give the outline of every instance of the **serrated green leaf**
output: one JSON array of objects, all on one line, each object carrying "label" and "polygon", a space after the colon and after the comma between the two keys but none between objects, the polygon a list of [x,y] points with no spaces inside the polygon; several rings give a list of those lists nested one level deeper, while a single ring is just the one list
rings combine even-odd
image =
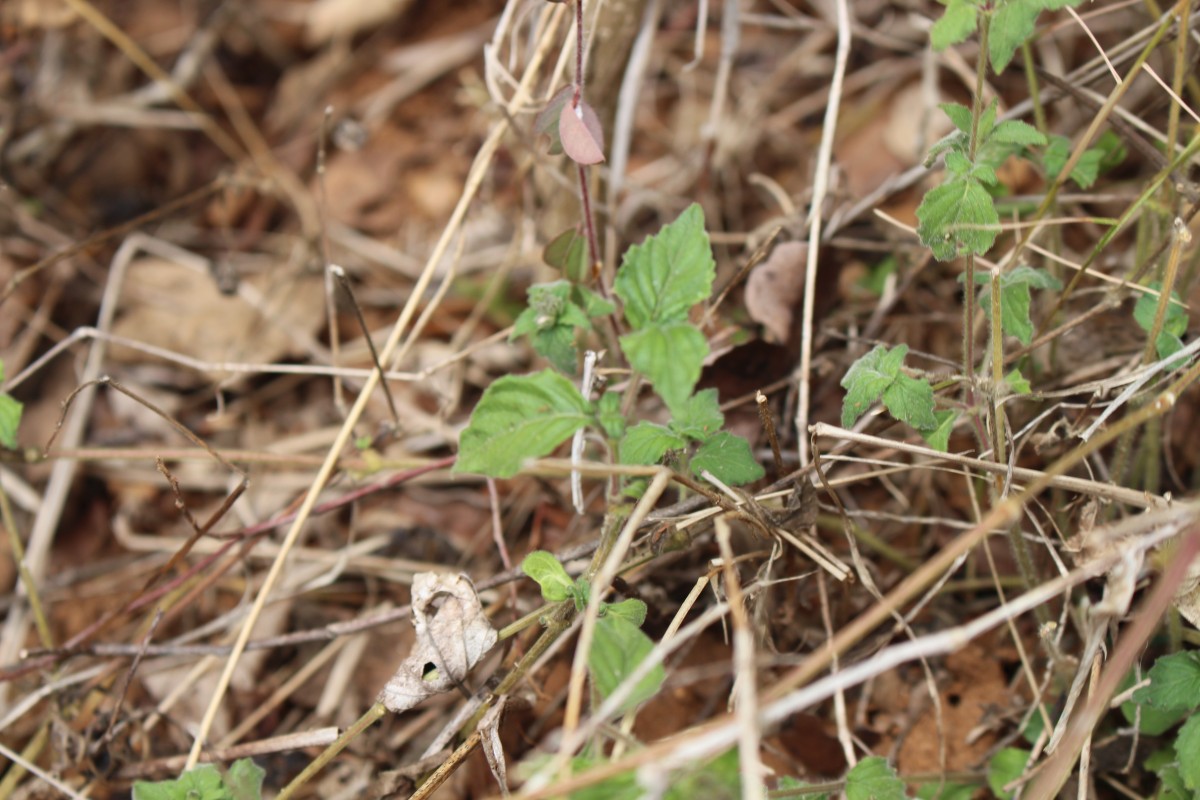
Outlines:
[{"label": "serrated green leaf", "polygon": [[[1025,265],[1021,265],[1000,275],[1001,297],[1001,326],[1004,333],[1014,336],[1027,346],[1032,339],[1033,325],[1030,318],[1031,288],[1048,289],[1062,289],[1062,283],[1044,270],[1037,270]],[[976,282],[986,285],[979,297],[981,305],[990,318],[991,311],[990,292],[990,273],[975,273]]]},{"label": "serrated green leaf", "polygon": [[935,22],[930,31],[931,43],[934,49],[940,51],[950,46],[964,41],[974,33],[977,25],[977,8],[967,0],[943,0],[946,8],[941,17]]},{"label": "serrated green leaf", "polygon": [[766,472],[756,460],[748,442],[743,438],[731,433],[722,431],[711,437],[700,446],[690,461],[691,470],[697,477],[705,470],[727,485],[740,485],[760,479]]},{"label": "serrated green leaf", "polygon": [[478,401],[467,427],[460,436],[459,455],[453,470],[457,472],[474,472],[502,478],[517,474],[526,460],[547,455],[591,420],[589,404],[568,379],[549,369],[532,375],[502,377],[493,383]]},{"label": "serrated green leaf", "polygon": [[882,401],[892,416],[918,430],[931,430],[938,428],[938,421],[934,414],[934,399],[932,387],[926,380],[916,378],[900,373],[895,380],[883,393]]},{"label": "serrated green leaf", "polygon": [[938,410],[933,412],[937,423],[934,428],[926,430],[917,430],[930,447],[941,452],[948,452],[949,439],[958,416],[957,412],[950,410]]},{"label": "serrated green leaf", "polygon": [[919,221],[918,234],[925,245],[929,247],[938,260],[947,261],[969,252],[979,255],[985,254],[994,244],[998,232],[999,218],[991,197],[979,181],[969,176],[951,179],[928,192],[916,212]]},{"label": "serrated green leaf", "polygon": [[1011,392],[1020,395],[1027,395],[1032,393],[1032,389],[1030,383],[1022,374],[1019,369],[1014,369],[1004,377],[1005,382]]},{"label": "serrated green leaf", "polygon": [[266,772],[250,759],[244,758],[236,761],[231,765],[225,776],[225,782],[233,800],[262,800],[262,786]]},{"label": "serrated green leaf", "polygon": [[[1173,290],[1164,315],[1162,331],[1172,334],[1179,337],[1187,330],[1188,316],[1182,305],[1179,294]],[[1134,318],[1137,323],[1144,331],[1149,332],[1156,316],[1159,297],[1146,294],[1141,294],[1134,307]],[[1160,281],[1154,281],[1148,287],[1160,293],[1162,286]]]},{"label": "serrated green leaf", "polygon": [[[1189,713],[1189,709],[1179,708],[1167,711],[1155,708],[1148,704],[1141,704],[1130,700],[1120,705],[1120,712],[1129,725],[1137,723],[1139,733],[1144,736],[1159,736],[1177,724]],[[1131,670],[1117,687],[1117,694],[1123,693],[1135,683],[1135,673]],[[1148,762],[1143,762],[1146,769],[1153,769]]]},{"label": "serrated green leaf", "polygon": [[627,426],[627,420],[621,412],[622,397],[620,393],[613,391],[609,391],[600,397],[597,406],[597,420],[607,437],[611,439],[620,439],[625,433]]},{"label": "serrated green leaf", "polygon": [[1017,49],[1034,34],[1037,17],[1042,10],[1055,10],[1068,5],[1075,6],[1082,0],[1007,0],[996,5],[998,10],[993,14],[989,36],[989,54],[993,69],[998,75],[1010,63]]},{"label": "serrated green leaf", "polygon": [[[607,615],[597,619],[592,647],[588,655],[588,666],[595,688],[606,699],[653,649],[654,645],[647,635],[628,620],[616,615]],[[630,709],[658,693],[665,678],[664,668],[659,663],[646,677],[639,681],[632,695],[621,707],[622,712]]]},{"label": "serrated green leaf", "polygon": [[667,452],[684,448],[687,444],[685,439],[666,427],[653,423],[643,421],[627,430],[618,445],[618,458],[620,463],[630,465],[654,465],[659,463]]},{"label": "serrated green leaf", "polygon": [[950,151],[945,158],[945,164],[947,171],[956,176],[964,177],[970,174],[974,168],[974,164],[969,160],[965,154],[955,151]]},{"label": "serrated green leaf", "polygon": [[952,102],[940,103],[939,108],[943,111],[957,129],[962,132],[968,134],[970,133],[972,120],[972,114],[971,110],[962,104]]},{"label": "serrated green leaf", "polygon": [[0,445],[15,450],[18,446],[16,435],[23,413],[23,404],[7,393],[0,393]]},{"label": "serrated green leaf", "polygon": [[582,285],[575,285],[575,298],[588,318],[593,318],[612,314],[615,310],[615,305],[595,292]]},{"label": "serrated green leaf", "polygon": [[841,422],[843,427],[849,428],[878,400],[895,379],[908,349],[907,345],[902,344],[889,351],[885,346],[879,345],[853,363],[839,384],[848,391],[844,400]]},{"label": "serrated green leaf", "polygon": [[638,245],[631,246],[626,252],[615,280],[614,290],[624,303],[624,313],[635,331],[651,324],[685,321],[691,307],[709,297],[715,275],[715,265],[701,207],[693,203],[677,219]]},{"label": "serrated green leaf", "polygon": [[[1085,151],[1073,169],[1070,178],[1080,187],[1086,189],[1091,187],[1112,152],[1111,140],[1102,136],[1098,141],[1098,145]],[[1057,180],[1070,155],[1072,147],[1069,139],[1060,135],[1050,135],[1045,149],[1042,155],[1042,164],[1048,179]]]},{"label": "serrated green leaf", "polygon": [[710,351],[704,335],[696,327],[685,321],[652,324],[620,338],[622,350],[633,369],[646,377],[674,414],[691,395],[700,376],[704,360]]},{"label": "serrated green leaf", "polygon": [[544,330],[537,331],[530,336],[530,341],[535,351],[554,365],[554,367],[565,374],[572,375],[577,372],[578,360],[578,348],[576,344],[576,329],[569,326],[558,325]]},{"label": "serrated green leaf", "polygon": [[549,602],[561,602],[573,595],[574,583],[558,559],[549,552],[539,550],[529,553],[522,562],[520,570],[538,584],[543,598]]},{"label": "serrated green leaf", "polygon": [[872,756],[863,759],[847,773],[845,789],[847,800],[905,800],[905,786],[884,757]]},{"label": "serrated green leaf", "polygon": [[1135,703],[1144,704],[1163,710],[1185,709],[1190,710],[1200,705],[1200,651],[1186,651],[1159,657],[1149,672],[1150,685],[1136,690],[1132,698]]},{"label": "serrated green leaf", "polygon": [[720,411],[717,389],[705,389],[689,397],[681,406],[668,425],[672,431],[696,441],[704,441],[720,430],[724,423],[724,414]]},{"label": "serrated green leaf", "polygon": [[1008,120],[1000,122],[991,133],[991,139],[997,142],[1022,146],[1044,146],[1047,142],[1047,137],[1030,124],[1017,120]]},{"label": "serrated green leaf", "polygon": [[644,622],[647,614],[647,605],[642,601],[635,598],[629,598],[620,602],[602,605],[601,613],[615,615],[622,618],[640,628]]},{"label": "serrated green leaf", "polygon": [[133,800],[231,800],[232,796],[225,786],[218,770],[214,765],[204,763],[174,780],[156,782],[136,781],[133,788]]},{"label": "serrated green leaf", "polygon": [[1200,789],[1200,715],[1192,715],[1182,726],[1175,740],[1175,747],[1179,763],[1179,772],[1185,786],[1194,792]]},{"label": "serrated green leaf", "polygon": [[1020,777],[1024,772],[1029,760],[1031,752],[1023,749],[1009,747],[1001,750],[993,756],[989,763],[987,776],[988,784],[995,795],[1003,800],[1010,800],[1013,791],[1004,791],[1003,787]]}]

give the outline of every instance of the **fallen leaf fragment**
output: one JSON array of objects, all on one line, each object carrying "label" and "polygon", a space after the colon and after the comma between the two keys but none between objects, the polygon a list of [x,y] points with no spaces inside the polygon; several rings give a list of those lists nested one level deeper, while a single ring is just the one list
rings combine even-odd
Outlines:
[{"label": "fallen leaf fragment", "polygon": [[776,246],[767,260],[755,267],[748,278],[744,296],[745,307],[754,321],[764,326],[767,340],[775,344],[787,342],[790,335],[794,308],[802,296],[806,266],[807,244],[802,242],[785,242]]},{"label": "fallen leaf fragment", "polygon": [[498,641],[498,634],[487,618],[472,584],[466,576],[434,573],[420,573],[414,576],[412,588],[412,609],[416,640],[411,653],[399,666],[378,697],[388,710],[398,713],[410,709],[428,697],[448,691],[463,681],[468,673]]}]

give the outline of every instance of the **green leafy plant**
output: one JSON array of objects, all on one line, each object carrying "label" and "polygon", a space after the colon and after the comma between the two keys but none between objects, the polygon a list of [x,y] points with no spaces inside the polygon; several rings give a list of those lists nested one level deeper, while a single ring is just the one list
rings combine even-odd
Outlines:
[{"label": "green leafy plant", "polygon": [[249,759],[237,760],[224,774],[215,766],[210,764],[201,765],[185,773],[177,779],[157,782],[137,781],[133,787],[133,800],[261,800],[264,770]]},{"label": "green leafy plant", "polygon": [[988,2],[981,0],[939,0],[947,9],[931,30],[931,40],[935,48],[940,50],[969,38],[979,26],[980,16],[985,14],[991,17],[986,50],[994,72],[1001,73],[1012,60],[1016,50],[1034,34],[1037,17],[1042,11],[1055,10],[1070,6],[1077,6],[1082,0],[995,0]]},{"label": "green leafy plant", "polygon": [[853,363],[840,383],[847,392],[842,404],[842,427],[850,427],[880,399],[892,416],[916,429],[933,447],[945,451],[948,446],[948,438],[957,415],[953,410],[936,410],[933,389],[927,380],[911,376],[901,370],[909,347],[903,344],[890,349],[882,345],[876,347]]},{"label": "green leafy plant", "polygon": [[1200,790],[1200,714],[1195,713],[1200,706],[1200,651],[1185,651],[1159,657],[1149,672],[1150,684],[1134,692],[1131,702],[1142,707],[1143,713],[1150,712],[1165,716],[1158,719],[1164,725],[1162,731],[1170,727],[1171,717],[1186,718],[1176,734],[1171,746],[1157,752],[1147,759],[1145,767],[1158,775],[1162,785],[1158,797],[1194,797]]},{"label": "green leafy plant", "polygon": [[[587,659],[593,685],[602,698],[607,698],[638,666],[654,647],[653,641],[640,629],[648,610],[642,601],[631,598],[617,603],[602,603],[591,649]],[[562,565],[550,552],[534,551],[522,561],[522,571],[539,585],[543,598],[550,602],[572,601],[580,612],[587,604],[590,586],[584,577],[573,582]],[[634,708],[657,693],[665,679],[665,672],[661,664],[653,668],[638,684],[623,706],[623,710]]]},{"label": "green leafy plant", "polygon": [[[1166,304],[1166,309],[1162,325],[1155,341],[1155,349],[1160,359],[1167,359],[1184,347],[1181,337],[1186,331],[1188,323],[1188,315],[1177,292],[1171,292],[1170,302]],[[1148,333],[1153,329],[1159,299],[1153,295],[1142,294],[1135,305],[1133,313],[1134,319],[1139,326]],[[1150,284],[1151,289],[1162,290],[1161,281],[1155,281]]]},{"label": "green leafy plant", "polygon": [[[694,391],[709,348],[703,332],[688,319],[692,309],[711,295],[715,266],[701,208],[693,204],[671,223],[625,253],[613,290],[621,302],[627,333],[619,338],[619,350],[633,371],[632,387],[645,380],[663,401],[671,416],[666,424],[631,420],[622,411],[626,398],[610,390],[595,401],[584,397],[569,379],[552,370],[498,379],[483,393],[462,436],[456,470],[510,478],[527,460],[547,455],[582,428],[590,427],[607,439],[621,464],[652,465],[670,456],[698,477],[707,473],[728,484],[744,484],[764,475],[746,440],[722,430],[724,421],[715,390]],[[535,348],[564,372],[574,372],[578,354],[577,335],[591,328],[590,319],[615,312],[613,305],[581,285],[565,280],[530,288],[530,306],[518,319],[513,334],[530,336]],[[567,264],[574,244],[558,244],[555,257]],[[637,481],[625,484],[631,495],[640,490]]]},{"label": "green leafy plant", "polygon": [[[18,445],[16,437],[16,433],[23,413],[23,405],[9,394],[4,392],[0,392],[0,446],[6,447],[10,449],[16,449]],[[4,381],[4,364],[0,360],[0,382]]]}]

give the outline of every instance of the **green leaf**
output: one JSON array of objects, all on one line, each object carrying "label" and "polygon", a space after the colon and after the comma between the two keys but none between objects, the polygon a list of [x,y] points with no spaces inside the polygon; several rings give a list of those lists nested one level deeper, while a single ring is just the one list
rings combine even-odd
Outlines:
[{"label": "green leaf", "polygon": [[704,441],[720,430],[724,423],[724,414],[720,411],[717,389],[704,389],[687,398],[669,424],[672,431],[696,441]]},{"label": "green leaf", "polygon": [[1004,377],[1005,383],[1012,392],[1019,395],[1027,395],[1032,393],[1032,389],[1030,383],[1022,374],[1019,369],[1014,369]]},{"label": "green leaf", "polygon": [[619,439],[625,435],[627,421],[621,411],[622,397],[619,392],[608,391],[598,400],[597,411],[597,420],[607,436],[612,439]]},{"label": "green leaf", "polygon": [[647,614],[647,605],[642,601],[635,598],[630,598],[620,602],[602,605],[601,614],[615,615],[640,628],[644,622]]},{"label": "green leaf", "polygon": [[21,419],[24,405],[7,393],[0,393],[0,445],[15,450],[18,446],[16,435]]},{"label": "green leaf", "polygon": [[997,11],[993,14],[989,36],[989,54],[993,69],[998,75],[1010,63],[1017,49],[1033,35],[1038,15],[1043,10],[1056,10],[1068,5],[1075,6],[1082,0],[1009,0],[998,4]]},{"label": "green leaf", "polygon": [[930,31],[931,42],[934,49],[940,51],[952,45],[965,41],[975,32],[977,21],[977,8],[968,0],[941,0],[947,7],[942,16],[935,22]]},{"label": "green leaf", "polygon": [[235,761],[226,774],[225,781],[233,800],[262,800],[262,786],[266,772],[250,759],[245,758]]},{"label": "green leaf", "polygon": [[997,125],[990,135],[991,141],[1022,146],[1042,146],[1047,144],[1047,137],[1030,124],[1017,120],[1006,120]]},{"label": "green leaf", "polygon": [[217,767],[210,764],[203,764],[184,774],[175,780],[156,782],[136,781],[133,788],[133,800],[232,800],[232,796],[225,786]]},{"label": "green leaf", "polygon": [[[1190,708],[1177,708],[1169,710],[1162,710],[1145,703],[1139,703],[1129,700],[1121,705],[1120,710],[1127,723],[1133,725],[1137,721],[1139,733],[1144,736],[1159,736],[1177,724],[1190,713]],[[1123,693],[1135,683],[1135,673],[1131,670],[1118,686],[1117,693]],[[1143,764],[1149,769],[1149,764]]]},{"label": "green leaf", "polygon": [[713,759],[700,762],[693,768],[676,777],[664,796],[664,800],[741,800],[741,782],[739,752],[734,748]]},{"label": "green leaf", "polygon": [[548,454],[591,420],[589,404],[568,379],[550,370],[525,376],[505,376],[495,381],[478,401],[467,427],[460,436],[459,455],[454,468],[454,472],[474,472],[502,478],[512,476],[520,470],[525,461]]},{"label": "green leaf", "polygon": [[[576,229],[572,228],[560,234],[548,243],[543,251],[543,261],[548,265],[561,271],[566,278],[574,283],[580,283],[588,278],[588,256],[586,250],[586,240]],[[558,115],[553,116],[553,124],[557,128]]]},{"label": "green leaf", "polygon": [[628,429],[618,445],[618,458],[620,463],[630,465],[657,465],[668,451],[683,449],[687,444],[686,440],[666,427],[653,423],[644,421]]},{"label": "green leaf", "polygon": [[846,776],[845,794],[848,800],[902,800],[906,797],[904,784],[884,757],[872,756],[860,761]]},{"label": "green leaf", "polygon": [[[598,618],[591,650],[588,655],[588,666],[594,685],[601,696],[607,698],[653,649],[654,644],[640,628],[619,615],[607,615]],[[645,701],[658,692],[665,678],[664,668],[659,664],[644,678],[639,682],[629,699],[622,705],[621,710],[626,711]]]},{"label": "green leaf", "polygon": [[690,461],[690,467],[694,475],[699,476],[702,471],[707,471],[727,485],[739,485],[760,479],[766,473],[754,457],[749,444],[744,438],[728,432],[719,432],[702,444]]},{"label": "green leaf", "polygon": [[960,131],[969,135],[972,125],[972,114],[971,110],[962,104],[952,102],[940,103],[939,108],[945,113],[955,127]]},{"label": "green leaf", "polygon": [[518,317],[514,324],[510,340],[522,335],[528,335],[536,351],[549,360],[561,371],[572,375],[576,370],[578,356],[575,338],[577,330],[591,328],[591,323],[584,309],[570,299],[575,289],[568,281],[561,280],[556,282],[531,286],[528,291],[528,306]]},{"label": "green leaf", "polygon": [[1003,800],[1010,800],[1013,791],[1004,791],[1003,787],[1020,777],[1024,772],[1030,757],[1031,752],[1023,749],[1009,747],[1001,750],[993,756],[989,763],[987,776],[988,784],[995,795]]},{"label": "green leaf", "polygon": [[701,208],[698,204],[692,204],[675,221],[663,227],[658,234],[648,237],[644,243],[630,247],[626,252],[616,277],[614,289],[623,302],[625,314],[634,330],[641,329],[652,323],[684,321],[691,307],[709,297],[715,275],[715,266]]},{"label": "green leaf", "polygon": [[574,295],[576,300],[583,310],[587,317],[592,318],[609,315],[615,311],[615,305],[595,292],[582,285],[576,285]]},{"label": "green leaf", "polygon": [[[1001,328],[1006,334],[1014,336],[1027,346],[1031,342],[1033,331],[1033,324],[1030,318],[1031,288],[1048,289],[1062,289],[1062,283],[1044,270],[1037,270],[1025,265],[1021,265],[1000,275]],[[985,285],[979,295],[980,302],[990,319],[991,310],[990,293],[990,273],[982,272],[975,275],[976,282]]]},{"label": "green leaf", "polygon": [[919,800],[970,800],[978,787],[972,785],[949,782],[943,784],[933,783],[924,784],[919,787],[916,795]]},{"label": "green leaf", "polygon": [[1136,690],[1132,698],[1135,703],[1146,704],[1161,710],[1193,709],[1200,705],[1200,651],[1185,651],[1159,657],[1149,672],[1150,685]]},{"label": "green leaf", "polygon": [[900,372],[895,380],[884,392],[882,398],[884,404],[893,417],[906,423],[911,427],[920,430],[930,430],[938,427],[938,420],[934,415],[934,399],[932,387],[926,380],[914,378]]},{"label": "green leaf", "polygon": [[539,550],[529,553],[522,562],[521,567],[522,571],[540,586],[542,597],[549,602],[561,602],[573,595],[574,583],[558,559],[551,553]]},{"label": "green leaf", "polygon": [[[1186,332],[1188,321],[1188,316],[1182,305],[1178,292],[1172,291],[1164,316],[1162,331],[1179,337]],[[1153,325],[1160,297],[1147,294],[1142,294],[1138,299],[1134,308],[1134,318],[1137,323],[1144,331],[1149,332]],[[1161,292],[1162,285],[1160,281],[1155,281],[1148,285],[1153,290]]]},{"label": "green leaf", "polygon": [[854,362],[839,384],[848,391],[844,400],[841,422],[843,427],[849,428],[877,401],[896,378],[908,349],[903,343],[890,351],[881,344]]},{"label": "green leaf", "polygon": [[[777,782],[777,790],[796,790],[809,788],[810,784],[803,781],[792,776],[781,776]],[[829,794],[824,792],[818,793],[806,793],[800,796],[805,800],[828,800]]]},{"label": "green leaf", "polygon": [[916,213],[919,221],[918,234],[925,245],[929,246],[937,260],[946,261],[969,252],[982,255],[992,247],[998,232],[999,218],[991,197],[978,179],[967,176],[951,178],[926,194]]},{"label": "green leaf", "polygon": [[699,329],[685,321],[653,324],[620,338],[621,347],[632,368],[646,377],[674,414],[690,396],[700,376],[704,360],[709,352],[708,343]]},{"label": "green leaf", "polygon": [[948,452],[950,436],[958,416],[957,412],[950,410],[935,410],[933,414],[937,423],[932,429],[917,429],[920,434],[930,447],[941,452]]},{"label": "green leaf", "polygon": [[1175,747],[1179,763],[1179,772],[1185,786],[1194,792],[1200,789],[1200,715],[1192,715],[1182,726],[1175,740]]}]

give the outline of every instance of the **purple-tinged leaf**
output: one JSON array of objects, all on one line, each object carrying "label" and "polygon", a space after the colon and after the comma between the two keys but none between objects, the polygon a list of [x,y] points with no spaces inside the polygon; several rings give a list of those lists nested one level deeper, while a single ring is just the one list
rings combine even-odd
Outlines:
[{"label": "purple-tinged leaf", "polygon": [[563,150],[574,161],[583,165],[590,165],[604,161],[603,146],[604,148],[603,134],[598,117],[593,109],[582,98],[576,106],[565,104],[560,113],[558,131]]}]

